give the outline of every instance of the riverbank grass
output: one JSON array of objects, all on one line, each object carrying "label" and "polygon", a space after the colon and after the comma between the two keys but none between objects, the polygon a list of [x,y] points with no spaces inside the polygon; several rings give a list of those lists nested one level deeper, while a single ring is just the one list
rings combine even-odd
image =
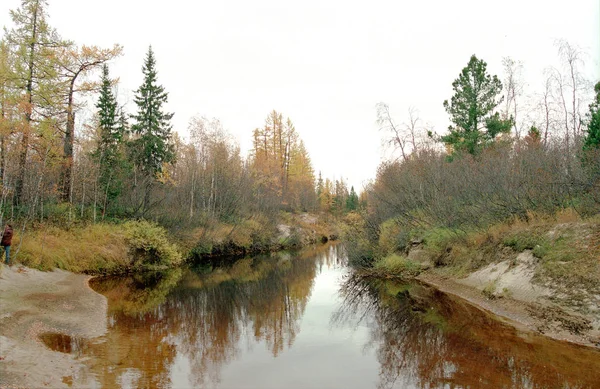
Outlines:
[{"label": "riverbank grass", "polygon": [[401,277],[413,277],[417,275],[421,272],[421,267],[419,263],[414,262],[403,256],[396,254],[391,254],[377,261],[376,261],[372,269],[377,273]]},{"label": "riverbank grass", "polygon": [[178,248],[168,241],[166,231],[161,227],[146,221],[132,221],[121,224],[106,224],[102,223],[78,227],[73,227],[67,230],[52,226],[40,226],[22,236],[18,233],[13,243],[13,256],[16,256],[16,261],[26,266],[40,270],[47,271],[57,268],[78,273],[108,273],[141,268],[148,269],[173,265],[181,262],[182,256]]},{"label": "riverbank grass", "polygon": [[445,229],[435,229],[423,234],[423,247],[430,255],[437,267],[455,276],[466,275],[490,264],[506,260],[514,261],[519,253],[530,250],[536,260],[534,264],[535,274],[534,278],[537,282],[596,290],[600,288],[600,215],[588,218],[582,218],[572,210],[568,209],[554,215],[528,214],[527,220],[515,218],[504,223],[496,224],[483,231],[449,231]]}]

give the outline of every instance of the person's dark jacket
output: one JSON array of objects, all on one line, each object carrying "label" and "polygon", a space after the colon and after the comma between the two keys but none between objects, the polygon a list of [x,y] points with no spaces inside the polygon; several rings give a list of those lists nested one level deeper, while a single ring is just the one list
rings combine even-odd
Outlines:
[{"label": "person's dark jacket", "polygon": [[3,246],[11,246],[13,234],[13,230],[12,227],[9,227],[7,226],[3,233],[2,238],[0,245]]}]

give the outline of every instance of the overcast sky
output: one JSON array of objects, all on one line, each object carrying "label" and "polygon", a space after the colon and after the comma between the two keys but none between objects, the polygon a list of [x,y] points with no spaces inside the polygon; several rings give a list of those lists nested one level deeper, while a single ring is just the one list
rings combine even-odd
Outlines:
[{"label": "overcast sky", "polygon": [[[111,74],[120,78],[120,99],[132,101],[134,91],[142,81],[141,65],[150,43],[156,53],[159,81],[169,93],[169,110],[174,112],[174,129],[186,137],[188,120],[196,114],[219,118],[227,129],[238,139],[244,153],[250,148],[252,129],[262,126],[268,113],[275,109],[290,117],[307,146],[316,170],[331,178],[345,178],[358,188],[373,176],[382,156],[381,133],[377,130],[375,105],[381,101],[387,102],[398,122],[405,120],[408,106],[417,107],[421,118],[441,133],[450,123],[441,103],[452,96],[451,84],[473,53],[486,61],[491,72],[502,76],[501,59],[507,56],[523,61],[530,90],[538,88],[544,68],[556,63],[555,39],[565,39],[587,51],[586,74],[591,81],[600,79],[600,0],[540,1],[527,0],[483,1],[407,1],[275,0],[150,1],[136,0],[49,0],[50,22],[63,37],[84,44],[107,46],[118,43],[124,46],[124,55],[111,66]],[[19,6],[20,0],[2,0],[0,7],[0,26],[11,26],[8,11]]]}]

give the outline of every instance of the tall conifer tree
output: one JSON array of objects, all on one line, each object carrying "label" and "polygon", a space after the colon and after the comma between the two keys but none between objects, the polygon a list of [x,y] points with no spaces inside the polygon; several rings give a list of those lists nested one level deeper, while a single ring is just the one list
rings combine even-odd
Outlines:
[{"label": "tall conifer tree", "polygon": [[588,116],[589,120],[586,133],[584,138],[584,142],[583,146],[584,150],[589,149],[596,148],[600,149],[600,81],[595,86],[595,96],[594,101],[590,104]]},{"label": "tall conifer tree", "polygon": [[132,115],[133,122],[131,130],[136,139],[133,141],[136,152],[134,157],[137,168],[144,175],[145,183],[145,190],[143,204],[143,214],[147,211],[150,205],[150,195],[152,186],[158,177],[163,171],[163,165],[174,161],[175,155],[171,141],[171,133],[172,127],[170,123],[174,113],[164,113],[163,104],[167,103],[168,95],[163,86],[157,84],[156,60],[150,46],[143,67],[144,81],[137,91],[134,100],[137,106],[137,114]]},{"label": "tall conifer tree", "polygon": [[101,83],[100,95],[96,105],[98,117],[99,136],[97,149],[94,154],[98,161],[99,165],[99,181],[103,196],[103,215],[106,210],[108,204],[112,202],[120,193],[122,189],[121,172],[124,164],[123,145],[124,128],[119,121],[117,114],[117,101],[112,91],[112,85],[108,67],[105,63],[103,67],[103,73]]},{"label": "tall conifer tree", "polygon": [[498,134],[510,132],[512,124],[512,119],[502,119],[498,112],[494,113],[495,108],[504,100],[500,94],[503,86],[497,76],[492,76],[487,73],[487,63],[473,55],[468,64],[461,72],[460,76],[452,83],[454,94],[450,101],[444,101],[444,106],[454,126],[449,127],[449,134],[442,136],[440,140],[452,147],[454,152],[461,152],[465,151],[471,154],[476,154],[486,145],[492,142]]}]

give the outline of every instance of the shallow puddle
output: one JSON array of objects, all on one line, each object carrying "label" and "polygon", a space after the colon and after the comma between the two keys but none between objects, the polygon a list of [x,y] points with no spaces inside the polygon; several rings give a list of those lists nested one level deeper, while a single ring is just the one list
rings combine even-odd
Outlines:
[{"label": "shallow puddle", "polygon": [[40,335],[39,337],[42,342],[49,348],[54,351],[55,351],[77,355],[81,355],[88,346],[89,342],[88,340],[63,334],[47,332]]}]

